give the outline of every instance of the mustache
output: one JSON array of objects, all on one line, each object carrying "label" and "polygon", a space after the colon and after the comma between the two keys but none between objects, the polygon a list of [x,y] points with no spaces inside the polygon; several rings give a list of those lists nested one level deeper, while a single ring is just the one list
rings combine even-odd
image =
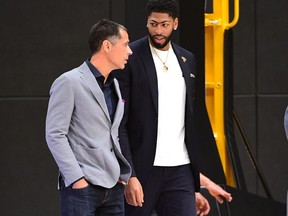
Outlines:
[{"label": "mustache", "polygon": [[167,37],[163,35],[157,34],[158,35],[153,35],[152,38],[161,37],[165,38],[166,40]]}]

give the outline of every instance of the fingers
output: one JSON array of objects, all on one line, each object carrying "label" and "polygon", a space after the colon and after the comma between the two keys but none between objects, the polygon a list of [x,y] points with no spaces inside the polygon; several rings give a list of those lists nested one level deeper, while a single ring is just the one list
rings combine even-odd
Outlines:
[{"label": "fingers", "polygon": [[140,191],[139,190],[137,194],[136,192],[136,202],[137,206],[142,207],[144,202],[144,197],[142,189]]},{"label": "fingers", "polygon": [[224,202],[224,198],[229,202],[233,201],[232,200],[232,198],[231,194],[224,190],[223,188],[211,181],[210,182],[210,183],[206,185],[206,187],[209,192],[219,203],[223,203]]},{"label": "fingers", "polygon": [[208,214],[210,210],[210,206],[208,201],[206,200],[208,199],[204,199],[203,202],[204,202],[202,210],[202,215],[208,215]]},{"label": "fingers", "polygon": [[144,200],[144,196],[141,184],[140,183],[136,177],[131,177],[129,181],[125,188],[125,195],[126,201],[129,205],[142,207],[143,205]]},{"label": "fingers", "polygon": [[229,193],[225,193],[227,194],[224,194],[225,199],[229,202],[233,201],[231,200],[233,199],[231,194]]},{"label": "fingers", "polygon": [[230,202],[232,201],[232,197],[230,193],[229,193],[224,190],[222,190],[221,193],[220,193],[217,195],[215,197],[219,203],[223,203],[224,202],[224,198],[223,200],[224,197],[226,201]]},{"label": "fingers", "polygon": [[132,194],[125,194],[126,201],[129,205],[142,207],[144,202],[144,200],[140,198],[142,196],[136,193],[134,195],[134,193]]},{"label": "fingers", "polygon": [[210,206],[207,200],[205,198],[203,201],[202,199],[202,203],[201,206],[198,206],[198,214],[201,216],[203,216],[208,215],[208,214],[210,210]]},{"label": "fingers", "polygon": [[219,195],[213,197],[218,201],[218,202],[222,204],[223,203],[223,199],[222,196],[217,196]]},{"label": "fingers", "polygon": [[74,189],[78,189],[83,188],[88,186],[88,182],[83,178],[80,179],[73,184],[72,187]]},{"label": "fingers", "polygon": [[232,198],[231,194],[227,193],[221,193],[223,194],[215,195],[214,196],[214,197],[221,205],[224,201],[224,199],[229,202],[233,201],[232,200]]},{"label": "fingers", "polygon": [[134,190],[132,191],[126,192],[125,195],[126,201],[129,205],[142,207],[143,200],[141,198],[141,193],[139,193],[139,191]]},{"label": "fingers", "polygon": [[206,198],[199,193],[195,193],[196,203],[197,214],[201,216],[204,216],[208,214],[210,210],[210,206],[209,203]]}]

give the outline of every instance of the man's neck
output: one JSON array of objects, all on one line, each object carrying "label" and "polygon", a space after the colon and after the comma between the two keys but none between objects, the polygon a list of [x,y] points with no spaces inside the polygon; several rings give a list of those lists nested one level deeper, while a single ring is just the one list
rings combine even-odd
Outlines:
[{"label": "man's neck", "polygon": [[105,63],[105,59],[104,59],[97,55],[95,55],[91,57],[90,61],[93,66],[100,72],[105,79],[104,82],[105,83],[111,71],[112,70],[108,69],[107,65],[110,65]]}]

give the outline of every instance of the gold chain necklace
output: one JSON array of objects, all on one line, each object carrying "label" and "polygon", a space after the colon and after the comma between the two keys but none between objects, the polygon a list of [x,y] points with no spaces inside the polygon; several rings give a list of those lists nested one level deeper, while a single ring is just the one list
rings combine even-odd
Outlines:
[{"label": "gold chain necklace", "polygon": [[165,72],[169,71],[168,70],[168,66],[166,64],[167,58],[168,60],[169,50],[170,50],[168,47],[168,50],[165,61],[163,61],[157,53],[155,48],[152,46],[152,48],[154,52],[160,61],[162,62],[163,66],[162,70]]}]

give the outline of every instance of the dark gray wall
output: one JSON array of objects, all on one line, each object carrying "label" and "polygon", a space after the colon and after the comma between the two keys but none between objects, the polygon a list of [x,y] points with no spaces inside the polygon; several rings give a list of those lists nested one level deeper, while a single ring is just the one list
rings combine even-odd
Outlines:
[{"label": "dark gray wall", "polygon": [[[285,202],[286,192],[288,188],[288,143],[286,139],[283,124],[283,118],[285,109],[288,104],[288,87],[287,82],[288,78],[287,67],[288,45],[287,41],[288,33],[288,29],[279,27],[288,26],[288,22],[286,18],[288,7],[287,2],[283,0],[273,1],[266,0],[262,1],[250,0],[252,1],[240,1],[240,18],[238,23],[234,28],[234,54],[233,58],[234,64],[234,102],[235,108],[252,148],[255,156],[266,180],[269,188],[274,198],[279,201]],[[237,143],[239,148],[248,189],[249,191],[260,195],[266,197],[266,194],[254,168],[249,158],[243,141],[238,132]]]},{"label": "dark gray wall", "polygon": [[[54,79],[65,71],[79,65],[89,56],[87,38],[90,27],[101,18],[110,18],[122,23],[128,27],[131,41],[146,34],[146,18],[144,7],[146,0],[90,0],[80,4],[78,1],[63,2],[50,0],[30,1],[2,0],[0,10],[1,27],[0,32],[0,56],[2,68],[0,72],[0,152],[2,176],[0,181],[1,201],[0,215],[33,215],[50,216],[59,214],[59,199],[56,187],[57,183],[57,167],[46,145],[44,130],[49,88]],[[235,107],[271,189],[275,198],[280,201],[284,202],[287,188],[288,171],[287,161],[288,147],[283,128],[283,118],[284,110],[288,102],[288,88],[285,84],[288,78],[286,74],[287,62],[287,30],[282,26],[287,26],[286,14],[288,6],[284,0],[275,2],[266,0],[258,1],[241,1],[240,21],[234,29],[234,75]],[[248,158],[239,135],[237,139],[249,191],[265,196],[256,174]],[[197,41],[197,36],[190,41]],[[204,59],[199,59],[200,65]],[[186,17],[180,21],[185,22]],[[198,38],[201,42],[204,38]],[[198,2],[203,0],[193,0]]]}]

